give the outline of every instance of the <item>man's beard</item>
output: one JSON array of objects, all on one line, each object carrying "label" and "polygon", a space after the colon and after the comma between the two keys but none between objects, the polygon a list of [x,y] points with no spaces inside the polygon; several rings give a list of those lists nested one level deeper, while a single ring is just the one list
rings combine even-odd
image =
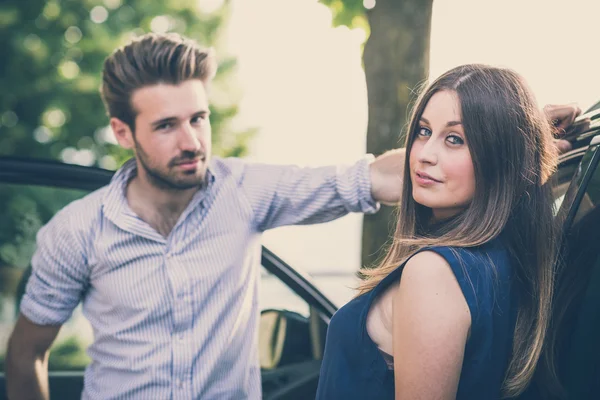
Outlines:
[{"label": "man's beard", "polygon": [[[189,174],[183,174],[187,179],[180,179],[167,173],[162,172],[159,168],[156,168],[151,165],[150,158],[136,140],[135,142],[137,159],[147,174],[149,183],[160,190],[177,191],[188,190],[194,188],[199,188],[205,184],[206,176],[205,171],[201,171],[201,175],[197,175],[198,170],[194,171]],[[178,163],[187,160],[204,159],[204,161],[198,163],[198,169],[203,169],[206,161],[206,158],[203,152],[191,153],[193,152],[184,152],[178,157],[172,160],[168,163],[167,168],[172,168]]]}]

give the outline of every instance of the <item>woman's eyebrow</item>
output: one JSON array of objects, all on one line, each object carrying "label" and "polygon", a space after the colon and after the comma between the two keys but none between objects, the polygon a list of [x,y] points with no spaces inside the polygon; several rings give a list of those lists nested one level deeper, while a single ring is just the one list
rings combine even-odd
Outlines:
[{"label": "woman's eyebrow", "polygon": [[[462,125],[462,122],[460,121],[450,121],[445,125],[448,127],[456,126],[458,125]],[[422,117],[421,116],[420,120],[428,124],[430,124],[430,123],[426,118]]]}]

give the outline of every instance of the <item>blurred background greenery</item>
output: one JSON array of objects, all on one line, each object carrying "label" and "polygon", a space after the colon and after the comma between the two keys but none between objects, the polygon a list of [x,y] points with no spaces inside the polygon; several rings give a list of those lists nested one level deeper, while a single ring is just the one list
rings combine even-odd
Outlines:
[{"label": "blurred background greenery", "polygon": [[[0,5],[0,48],[4,49],[0,62],[0,86],[4,89],[0,100],[0,155],[31,156],[56,159],[84,165],[96,165],[111,169],[117,168],[131,155],[112,142],[106,128],[108,123],[99,94],[103,61],[114,49],[128,42],[132,37],[148,32],[178,32],[193,38],[204,47],[216,47],[220,66],[214,85],[215,97],[229,99],[227,104],[212,103],[213,148],[217,155],[245,155],[247,141],[254,131],[234,132],[226,126],[237,111],[235,97],[230,89],[236,60],[219,49],[221,35],[226,26],[229,6],[227,1],[216,11],[205,15],[198,6],[198,0],[26,0],[4,0]],[[219,95],[219,91],[228,91],[227,96]]]}]

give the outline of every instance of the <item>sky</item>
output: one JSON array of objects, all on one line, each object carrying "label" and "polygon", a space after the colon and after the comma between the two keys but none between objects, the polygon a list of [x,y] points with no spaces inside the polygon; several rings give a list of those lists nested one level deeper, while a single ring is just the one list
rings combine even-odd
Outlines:
[{"label": "sky", "polygon": [[[235,0],[227,37],[227,50],[238,58],[239,66],[237,80],[242,96],[237,125],[259,127],[259,134],[252,143],[249,158],[254,161],[312,166],[354,162],[365,153],[367,117],[366,85],[361,64],[361,45],[365,37],[364,32],[343,27],[332,28],[330,10],[314,0]],[[435,0],[432,20],[430,77],[434,78],[452,67],[466,63],[477,62],[513,68],[527,79],[540,104],[577,102],[584,109],[600,99],[600,90],[594,46],[596,42],[595,23],[600,13],[600,2],[588,0],[555,1],[551,0]],[[314,273],[350,273],[358,269],[360,256],[361,215],[351,215],[334,222],[316,226],[279,228],[265,234],[264,243],[292,265]],[[202,7],[218,4],[221,0],[199,0]]]}]

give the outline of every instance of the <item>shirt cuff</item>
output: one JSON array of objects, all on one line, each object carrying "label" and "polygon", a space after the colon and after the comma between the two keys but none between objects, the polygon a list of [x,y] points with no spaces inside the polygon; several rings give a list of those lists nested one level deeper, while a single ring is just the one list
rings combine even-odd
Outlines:
[{"label": "shirt cuff", "polygon": [[336,181],[337,190],[346,208],[350,212],[359,212],[368,214],[372,214],[378,211],[380,207],[379,202],[375,201],[371,192],[370,165],[375,158],[372,154],[367,154],[354,164],[350,166],[341,166],[337,168]]},{"label": "shirt cuff", "polygon": [[39,325],[61,325],[68,321],[72,313],[72,311],[54,308],[41,304],[33,298],[26,292],[23,297],[20,304],[20,312],[32,322]]}]

